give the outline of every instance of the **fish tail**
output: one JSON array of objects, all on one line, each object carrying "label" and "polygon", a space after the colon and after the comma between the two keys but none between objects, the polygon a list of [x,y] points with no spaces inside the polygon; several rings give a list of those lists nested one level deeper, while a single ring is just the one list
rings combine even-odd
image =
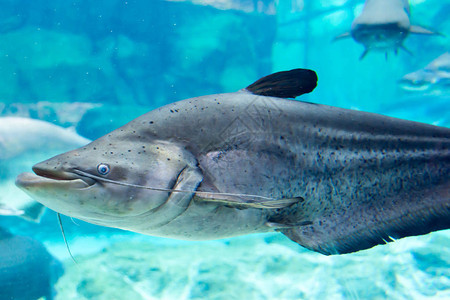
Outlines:
[{"label": "fish tail", "polygon": [[312,221],[310,225],[301,226],[293,228],[281,229],[280,231],[292,240],[309,249],[326,255],[350,253],[387,243],[403,237],[427,234],[433,231],[446,229],[450,229],[450,182],[426,191],[417,191],[382,200],[382,204],[376,205],[370,202],[348,211],[334,211],[326,217],[320,217]]}]

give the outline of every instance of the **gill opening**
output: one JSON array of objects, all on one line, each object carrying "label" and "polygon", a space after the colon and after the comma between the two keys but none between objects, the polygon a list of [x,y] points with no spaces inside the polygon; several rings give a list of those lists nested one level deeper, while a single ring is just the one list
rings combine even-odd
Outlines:
[{"label": "gill opening", "polygon": [[74,263],[77,264],[77,263],[72,254],[69,247],[65,234],[62,223],[61,217],[59,213],[56,213],[57,215],[58,222],[60,227],[65,244],[69,254]]},{"label": "gill opening", "polygon": [[161,188],[146,186],[138,185],[130,183],[116,181],[91,174],[77,169],[73,169],[74,173],[82,176],[97,180],[114,184],[119,185],[137,188],[152,190],[156,191],[167,192],[186,193],[195,194],[201,197],[203,196],[206,197],[214,196],[219,197],[232,197],[247,198],[250,200],[271,201],[277,200],[273,198],[258,195],[246,194],[230,193],[210,192],[206,192],[186,190],[175,189],[165,188]]}]

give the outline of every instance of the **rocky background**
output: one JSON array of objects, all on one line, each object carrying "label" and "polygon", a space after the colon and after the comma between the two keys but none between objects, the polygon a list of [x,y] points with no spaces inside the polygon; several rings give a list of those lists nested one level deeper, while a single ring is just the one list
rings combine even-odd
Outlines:
[{"label": "rocky background", "polygon": [[[261,75],[272,72],[271,55],[276,33],[276,17],[263,14],[249,14],[239,11],[224,11],[211,7],[161,1],[44,1],[37,0],[26,4],[12,1],[1,1],[0,36],[0,99],[3,103],[0,107],[0,114],[26,114],[62,125],[77,125],[75,115],[80,119],[86,110],[86,103],[95,103],[87,122],[94,121],[119,123],[128,121],[142,113],[167,103],[203,94],[237,90],[249,84]],[[90,136],[89,128],[96,125],[85,124],[80,127],[80,133]],[[70,119],[63,115],[68,109],[73,113]],[[69,108],[58,103],[70,103]],[[38,102],[46,103],[36,108]]]},{"label": "rocky background", "polygon": [[379,247],[353,254],[340,256],[325,256],[303,249],[280,234],[255,235],[220,241],[202,242],[184,242],[172,243],[162,239],[130,240],[115,243],[94,254],[77,256],[77,263],[66,261],[66,275],[60,279],[56,286],[58,293],[57,299],[113,299],[119,295],[125,299],[289,299],[447,299],[450,295],[449,285],[450,271],[450,236],[444,232],[438,232],[424,237],[416,237],[398,241],[394,244]]},{"label": "rocky background", "polygon": [[[414,55],[400,51],[396,58],[392,52],[387,62],[382,53],[370,53],[363,61],[358,60],[364,48],[350,39],[332,43],[334,37],[349,30],[352,21],[362,8],[363,1],[355,0],[339,1],[263,0],[174,0],[170,1],[120,0],[91,1],[87,0],[63,1],[36,0],[25,4],[17,1],[0,0],[0,115],[19,115],[42,119],[64,126],[77,126],[78,132],[90,138],[95,138],[151,109],[174,101],[205,94],[235,91],[272,72],[300,67],[308,67],[316,70],[319,76],[319,85],[312,95],[301,97],[305,100],[363,110],[380,111],[406,96],[397,86],[397,80],[406,73],[421,68],[448,48],[449,42],[447,37],[409,36],[405,45]],[[450,21],[446,14],[450,6],[450,1],[430,0],[412,0],[411,5],[412,23],[425,25],[444,33],[450,32]],[[420,118],[418,112],[409,118]]]}]

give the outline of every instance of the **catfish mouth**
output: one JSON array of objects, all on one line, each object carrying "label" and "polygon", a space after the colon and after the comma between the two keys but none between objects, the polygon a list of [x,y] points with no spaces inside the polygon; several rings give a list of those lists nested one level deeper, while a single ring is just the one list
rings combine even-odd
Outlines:
[{"label": "catfish mouth", "polygon": [[35,177],[39,178],[43,181],[48,182],[52,182],[60,184],[68,184],[68,186],[72,185],[79,188],[80,184],[85,188],[89,187],[95,184],[96,180],[77,174],[73,172],[61,170],[53,170],[39,166],[41,165],[39,164],[36,165],[31,168],[36,175]]}]

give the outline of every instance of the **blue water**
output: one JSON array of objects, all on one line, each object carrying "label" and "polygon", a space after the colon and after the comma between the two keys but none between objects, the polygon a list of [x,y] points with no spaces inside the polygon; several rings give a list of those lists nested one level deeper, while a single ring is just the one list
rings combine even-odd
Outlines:
[{"label": "blue water", "polygon": [[[441,32],[442,36],[409,35],[403,44],[413,55],[402,50],[396,55],[391,51],[386,59],[383,52],[369,52],[363,60],[358,59],[365,48],[350,38],[333,42],[334,37],[348,31],[355,16],[361,12],[364,1],[355,0],[313,1],[291,0],[170,1],[154,0],[117,1],[80,1],[36,0],[32,1],[0,1],[0,117],[11,116],[39,119],[63,127],[70,127],[85,138],[96,139],[150,110],[175,101],[202,95],[236,91],[271,73],[301,67],[315,70],[320,80],[313,93],[302,96],[302,100],[383,114],[443,126],[450,127],[450,89],[411,92],[400,88],[398,81],[406,74],[420,69],[450,48],[450,0],[411,0],[411,22]],[[38,224],[12,216],[0,216],[0,226],[15,234],[31,237],[42,242],[55,257],[65,264],[65,273],[55,285],[57,299],[450,299],[450,233],[446,231],[401,240],[391,244],[349,255],[326,257],[304,249],[279,234],[257,235],[210,242],[182,242],[145,236],[93,225],[63,217],[63,223],[67,239],[78,264],[72,262],[65,247],[54,212],[47,210]],[[15,174],[29,170],[34,163],[69,149],[43,147],[39,150],[17,150],[17,156],[0,160],[0,193],[10,199],[25,197],[13,184]]]}]

